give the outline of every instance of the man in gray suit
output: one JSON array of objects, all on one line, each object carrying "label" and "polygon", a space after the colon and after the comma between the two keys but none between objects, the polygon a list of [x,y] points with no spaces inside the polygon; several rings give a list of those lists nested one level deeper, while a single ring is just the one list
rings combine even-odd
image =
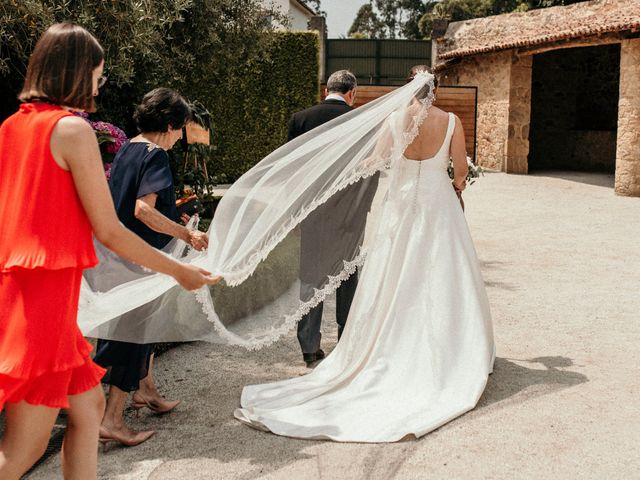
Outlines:
[{"label": "man in gray suit", "polygon": [[[307,109],[293,114],[289,122],[289,141],[335,118],[352,110],[357,84],[356,77],[347,70],[341,70],[332,74],[327,81],[327,96],[323,102]],[[301,252],[314,252],[314,243],[331,229],[332,216],[341,211],[340,204],[348,202],[349,192],[344,195],[337,195],[306,219],[302,226]],[[298,325],[297,335],[307,367],[312,368],[326,356],[320,347],[321,337],[320,330],[324,303],[320,303],[301,319]],[[336,318],[338,325],[338,340],[342,334],[357,285],[357,271],[339,286],[336,293]],[[317,264],[306,266],[305,261],[317,262],[317,258],[311,260],[311,255],[303,255],[301,267],[301,276],[304,277],[305,271],[312,272],[321,271]]]}]

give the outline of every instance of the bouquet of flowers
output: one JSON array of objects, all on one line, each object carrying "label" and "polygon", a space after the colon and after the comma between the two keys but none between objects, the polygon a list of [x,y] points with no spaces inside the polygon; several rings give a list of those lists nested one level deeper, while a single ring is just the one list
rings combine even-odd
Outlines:
[{"label": "bouquet of flowers", "polygon": [[76,115],[85,119],[92,127],[96,134],[101,153],[104,168],[107,179],[110,177],[110,172],[113,160],[123,144],[127,141],[127,137],[123,130],[110,123],[101,121],[91,121],[86,112],[75,112]]},{"label": "bouquet of flowers", "polygon": [[[475,182],[477,178],[484,175],[484,170],[480,166],[473,163],[471,159],[467,156],[468,171],[466,179],[467,183],[471,186]],[[453,181],[454,177],[453,163],[450,159],[448,167],[448,172],[449,176]]]},{"label": "bouquet of flowers", "polygon": [[[465,181],[470,185],[476,182],[474,180],[484,174],[482,167],[474,164],[468,155],[467,158],[468,171]],[[465,205],[464,207],[464,201],[462,197],[462,192],[454,186],[454,189],[464,212]],[[454,177],[454,172],[453,163],[450,159],[448,167],[448,174],[453,181]]]}]

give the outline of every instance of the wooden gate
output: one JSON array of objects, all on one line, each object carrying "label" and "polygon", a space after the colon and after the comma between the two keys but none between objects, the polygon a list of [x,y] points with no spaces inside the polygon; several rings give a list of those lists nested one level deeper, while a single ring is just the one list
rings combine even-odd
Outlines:
[{"label": "wooden gate", "polygon": [[[446,111],[454,113],[460,118],[465,134],[467,153],[475,162],[476,154],[476,132],[477,110],[477,87],[451,86],[439,86],[437,92],[437,97],[434,105]],[[359,107],[392,91],[399,87],[391,86],[375,86],[359,85],[357,89],[355,107]],[[321,85],[322,99],[325,93],[325,85]]]}]

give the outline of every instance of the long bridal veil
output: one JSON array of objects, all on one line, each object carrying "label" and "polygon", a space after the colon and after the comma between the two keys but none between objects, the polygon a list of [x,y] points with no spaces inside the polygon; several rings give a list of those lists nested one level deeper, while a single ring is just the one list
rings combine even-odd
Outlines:
[{"label": "long bridal veil", "polygon": [[85,336],[141,343],[198,340],[228,343],[254,349],[269,345],[289,331],[305,313],[328,296],[366,260],[368,238],[375,236],[386,194],[387,180],[408,144],[414,139],[433,102],[434,78],[426,72],[417,74],[413,81],[389,94],[333,120],[284,145],[265,158],[233,184],[221,200],[209,230],[209,250],[204,253],[190,251],[182,241],[172,242],[165,250],[166,254],[204,268],[223,277],[224,281],[213,287],[205,287],[194,293],[182,290],[171,277],[153,273],[123,260],[96,243],[100,265],[86,272],[82,287],[78,320]]}]

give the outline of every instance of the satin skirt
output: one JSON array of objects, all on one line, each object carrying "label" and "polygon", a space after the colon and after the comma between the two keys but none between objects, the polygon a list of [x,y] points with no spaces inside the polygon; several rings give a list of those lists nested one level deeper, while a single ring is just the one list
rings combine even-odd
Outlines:
[{"label": "satin skirt", "polygon": [[373,238],[342,338],[332,353],[308,375],[267,384],[245,386],[241,398],[241,407],[235,411],[235,417],[251,426],[285,436],[308,439],[324,439],[347,442],[394,442],[411,436],[420,437],[475,407],[483,391],[495,357],[490,311],[477,257],[462,210],[445,171],[422,168],[422,173],[415,170],[417,162],[407,162],[383,208],[383,223]]}]

